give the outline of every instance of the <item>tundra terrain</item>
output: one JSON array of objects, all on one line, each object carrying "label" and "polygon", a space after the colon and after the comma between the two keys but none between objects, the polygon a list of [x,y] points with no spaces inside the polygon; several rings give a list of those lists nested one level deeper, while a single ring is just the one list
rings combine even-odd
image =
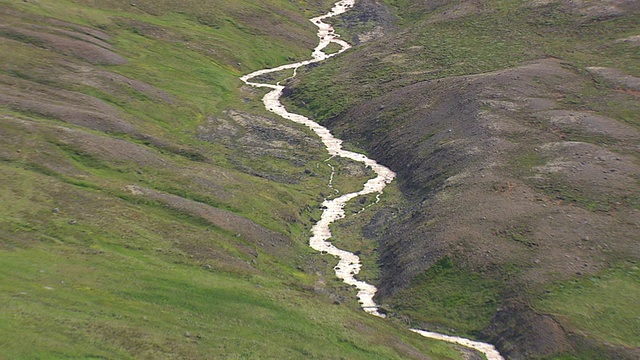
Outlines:
[{"label": "tundra terrain", "polygon": [[[1,0],[0,5],[0,285],[0,359],[54,359],[357,358],[462,359],[477,355],[457,346],[426,340],[397,324],[370,317],[359,308],[353,292],[332,277],[333,258],[316,253],[307,246],[310,228],[320,214],[322,198],[335,191],[328,186],[330,170],[325,161],[329,157],[314,133],[268,114],[260,102],[262,92],[243,86],[238,77],[251,71],[307,58],[316,43],[315,27],[307,19],[331,8],[329,1],[239,1]],[[344,192],[360,187],[370,174],[348,161],[331,161],[338,173],[332,186]]]},{"label": "tundra terrain", "polygon": [[332,62],[315,67],[290,83],[289,102],[397,173],[397,190],[388,193],[387,205],[374,215],[335,226],[350,239],[342,245],[355,251],[368,238],[373,249],[369,262],[379,264],[379,273],[368,274],[380,290],[377,299],[391,317],[412,326],[474,337],[493,343],[509,359],[555,358],[560,359],[637,359],[640,355],[640,320],[635,299],[640,295],[640,273],[636,264],[640,257],[640,164],[639,160],[640,120],[640,4],[636,1],[480,1],[422,1],[360,1],[353,12],[340,20],[346,34],[362,44]]},{"label": "tundra terrain", "polygon": [[151,1],[93,0],[0,0],[0,359],[58,358],[189,359],[215,358],[478,359],[479,355],[459,346],[429,340],[407,331],[408,326],[492,342],[507,359],[637,359],[640,355],[639,319],[636,303],[640,295],[640,202],[640,41],[640,3],[632,0],[359,0],[353,10],[333,22],[354,48],[330,61],[307,68],[287,85],[288,106],[326,125],[352,149],[359,149],[399,174],[377,205],[373,196],[358,198],[347,206],[348,218],[332,226],[336,245],[357,253],[365,263],[360,276],[380,288],[376,299],[389,319],[373,318],[359,309],[353,290],[333,278],[334,259],[307,248],[309,230],[320,215],[323,198],[360,189],[371,173],[353,161],[331,159],[336,175],[330,188],[326,152],[312,132],[271,115],[261,106],[262,91],[243,86],[238,77],[251,71],[306,59],[317,42],[314,26],[307,19],[331,8],[330,0]]}]

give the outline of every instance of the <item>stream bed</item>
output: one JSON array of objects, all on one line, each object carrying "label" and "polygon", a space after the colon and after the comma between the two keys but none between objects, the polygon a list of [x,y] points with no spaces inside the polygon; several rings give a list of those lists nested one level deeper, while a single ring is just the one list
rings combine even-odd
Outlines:
[{"label": "stream bed", "polygon": [[[317,134],[327,149],[331,157],[344,157],[361,163],[375,172],[376,177],[368,180],[360,191],[341,195],[332,199],[325,199],[322,205],[324,210],[320,220],[311,229],[310,247],[322,253],[330,254],[338,258],[339,262],[334,268],[336,276],[344,282],[357,288],[358,301],[365,312],[378,317],[384,317],[373,299],[378,290],[374,285],[355,279],[361,268],[359,256],[336,247],[329,241],[331,237],[330,225],[337,220],[345,217],[344,207],[348,201],[359,196],[375,193],[381,194],[383,190],[396,176],[393,171],[362,154],[342,149],[342,141],[334,137],[329,130],[307,117],[287,111],[280,101],[284,88],[280,83],[270,84],[251,81],[256,77],[293,68],[293,76],[296,76],[297,69],[303,66],[322,61],[348,50],[351,46],[340,38],[331,25],[323,22],[324,19],[343,14],[354,6],[356,0],[343,0],[337,2],[327,14],[310,19],[318,28],[319,45],[313,50],[311,59],[268,69],[261,70],[242,76],[241,80],[248,85],[272,89],[262,99],[267,110],[291,121],[307,126]],[[493,345],[479,342],[468,339],[415,329],[410,330],[426,337],[470,347],[484,354],[488,360],[504,360]],[[342,48],[337,52],[328,55],[322,51],[331,43],[337,44]]]}]

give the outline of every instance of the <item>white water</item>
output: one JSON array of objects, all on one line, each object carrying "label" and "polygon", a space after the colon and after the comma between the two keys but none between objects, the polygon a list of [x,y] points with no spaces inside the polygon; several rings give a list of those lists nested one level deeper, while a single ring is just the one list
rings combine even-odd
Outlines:
[{"label": "white water", "polygon": [[[250,81],[255,77],[284,70],[292,69],[295,77],[298,68],[327,59],[343,52],[351,47],[348,43],[339,39],[332,26],[323,22],[324,19],[344,13],[354,6],[356,0],[343,0],[337,2],[329,13],[310,20],[318,27],[319,45],[312,51],[312,59],[268,69],[263,69],[241,77],[242,81],[249,85],[273,89],[263,97],[263,103],[268,110],[284,118],[306,126],[313,130],[320,138],[332,157],[338,156],[351,159],[362,163],[373,170],[377,176],[367,181],[359,192],[349,193],[333,199],[326,199],[323,203],[324,211],[320,220],[311,228],[312,236],[309,243],[312,248],[323,253],[331,254],[339,259],[339,263],[334,269],[337,277],[358,289],[358,299],[364,311],[375,316],[384,317],[378,310],[379,309],[373,298],[377,290],[376,286],[354,279],[362,267],[358,255],[336,248],[329,240],[332,235],[329,227],[331,223],[345,216],[344,207],[348,201],[358,196],[374,193],[381,194],[383,190],[395,177],[394,172],[362,154],[344,150],[341,145],[342,141],[334,137],[329,130],[315,122],[301,115],[288,112],[279,100],[284,88],[279,82],[275,85]],[[420,330],[410,329],[422,336],[459,344],[475,349],[486,355],[489,360],[504,360],[492,345],[467,339]],[[336,43],[342,47],[337,53],[327,54],[322,51],[331,43]]]}]

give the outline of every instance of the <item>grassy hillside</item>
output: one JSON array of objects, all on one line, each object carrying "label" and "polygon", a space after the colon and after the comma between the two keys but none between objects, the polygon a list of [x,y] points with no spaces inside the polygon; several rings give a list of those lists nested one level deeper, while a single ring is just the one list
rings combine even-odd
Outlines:
[{"label": "grassy hillside", "polygon": [[[378,251],[380,293],[378,299],[392,316],[422,327],[489,340],[510,358],[636,359],[639,353],[635,304],[631,297],[637,285],[638,238],[637,234],[640,169],[638,165],[640,57],[640,9],[635,1],[486,1],[384,1],[395,14],[395,26],[382,26],[385,36],[366,42],[333,62],[313,68],[291,83],[290,102],[398,173],[399,193],[389,193],[388,206],[366,221],[360,235],[368,237]],[[373,26],[365,20],[380,21],[384,10],[371,15],[374,1],[361,1],[352,16],[361,20],[361,31],[365,33]]]},{"label": "grassy hillside", "polygon": [[[316,41],[313,26],[305,18],[327,8],[327,1],[201,1],[32,0],[0,2],[0,246],[0,359],[58,358],[378,358],[461,358],[461,352],[454,347],[422,339],[394,324],[370,317],[359,310],[352,292],[333,279],[330,258],[316,254],[306,246],[310,226],[320,213],[319,204],[329,190],[325,151],[310,132],[272,117],[262,109],[259,92],[241,86],[238,76],[253,70],[307,57]],[[355,168],[356,177],[338,177],[336,186],[350,188],[367,173]],[[345,162],[335,165],[346,169],[356,166]]]}]

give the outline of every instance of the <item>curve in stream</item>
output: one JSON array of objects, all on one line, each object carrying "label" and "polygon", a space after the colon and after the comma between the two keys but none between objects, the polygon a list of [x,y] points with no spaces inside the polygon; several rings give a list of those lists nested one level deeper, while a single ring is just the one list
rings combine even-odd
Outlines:
[{"label": "curve in stream", "polygon": [[[318,135],[332,157],[338,156],[351,159],[362,163],[373,170],[377,176],[365,183],[363,189],[357,192],[345,194],[333,199],[325,199],[322,205],[324,209],[321,219],[311,228],[312,235],[309,242],[312,248],[323,253],[328,253],[338,258],[339,262],[334,269],[337,277],[343,280],[347,284],[355,286],[358,290],[357,296],[363,310],[372,315],[383,317],[373,299],[377,290],[374,285],[358,280],[354,277],[360,272],[361,265],[359,257],[351,252],[339,249],[328,241],[331,237],[330,224],[339,219],[345,217],[344,207],[349,200],[359,196],[374,193],[381,194],[383,190],[395,177],[395,173],[389,169],[364,155],[342,149],[342,140],[335,138],[328,129],[306,117],[298,114],[288,112],[279,100],[283,93],[284,87],[279,82],[275,84],[260,83],[251,80],[262,75],[293,69],[293,76],[295,76],[298,68],[327,59],[348,50],[351,46],[346,42],[339,39],[332,26],[323,22],[324,19],[343,14],[355,5],[355,0],[344,0],[336,2],[331,11],[324,15],[310,19],[318,28],[319,45],[313,50],[311,59],[299,62],[261,70],[242,76],[241,80],[248,85],[272,89],[263,98],[263,103],[268,110],[284,118],[309,127]],[[493,345],[474,341],[468,339],[415,329],[410,330],[423,336],[462,345],[480,351],[490,360],[504,360]],[[322,51],[331,43],[336,43],[342,47],[339,51],[328,55]]]}]

